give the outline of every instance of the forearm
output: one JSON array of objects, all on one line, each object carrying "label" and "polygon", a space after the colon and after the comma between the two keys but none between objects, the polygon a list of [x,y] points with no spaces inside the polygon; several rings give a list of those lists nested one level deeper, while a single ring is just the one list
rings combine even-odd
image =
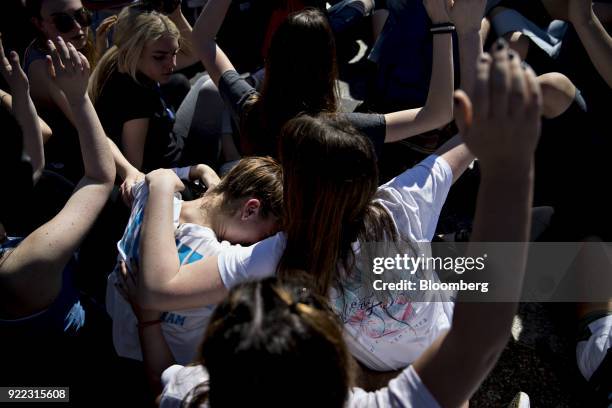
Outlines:
[{"label": "forearm", "polygon": [[[484,171],[479,193],[472,240],[466,256],[481,257],[485,248],[488,254],[485,271],[490,290],[488,303],[477,303],[466,299],[464,293],[460,293],[456,303],[451,329],[445,337],[437,340],[413,366],[427,387],[442,407],[456,407],[468,400],[493,367],[508,340],[522,285],[526,256],[533,177],[532,170],[517,169],[516,173],[498,177]],[[493,298],[491,293],[497,291],[493,286],[504,282],[503,292],[506,302]],[[487,247],[483,243],[494,243],[498,241],[516,241],[512,246],[504,246],[499,252],[500,243]]]},{"label": "forearm", "polygon": [[202,180],[208,189],[213,187],[219,183],[220,179],[216,172],[210,167],[201,163],[190,168],[189,176],[190,180]]},{"label": "forearm", "polygon": [[454,71],[453,64],[452,34],[438,34],[433,36],[433,50],[432,73],[426,102],[421,114],[426,114],[433,115],[434,117],[428,130],[443,126],[452,120],[453,114]]},{"label": "forearm", "polygon": [[136,168],[127,160],[113,140],[107,137],[108,142],[113,158],[116,167],[117,175],[124,181],[128,175],[134,173],[139,173],[140,171]]},{"label": "forearm", "polygon": [[30,158],[33,171],[33,176],[36,181],[44,167],[44,153],[41,126],[35,107],[28,93],[24,95],[15,95],[12,101],[12,110],[21,128],[23,136],[23,147],[25,152]]},{"label": "forearm", "polygon": [[93,180],[105,183],[114,183],[115,175],[115,166],[111,150],[107,141],[107,138],[94,108],[88,96],[85,95],[77,100],[69,100],[72,113],[75,118],[75,125],[78,131],[85,173],[85,176]]},{"label": "forearm", "polygon": [[197,20],[193,30],[194,40],[200,42],[206,42],[215,41],[215,38],[222,25],[230,5],[231,5],[231,0],[209,0]]},{"label": "forearm", "polygon": [[580,22],[574,23],[574,26],[590,58],[597,70],[611,88],[612,86],[612,39],[596,16],[593,13],[590,19]]},{"label": "forearm", "polygon": [[460,62],[460,88],[471,98],[473,97],[474,81],[476,77],[475,69],[476,67],[476,61],[483,52],[482,40],[478,31],[473,30],[465,32],[458,31],[458,35]]},{"label": "forearm", "polygon": [[175,363],[175,360],[164,336],[162,329],[161,324],[157,324],[147,327],[139,328],[139,337],[145,370],[154,396],[158,395],[162,392],[161,376],[163,371]]},{"label": "forearm", "polygon": [[149,196],[146,208],[141,232],[140,267],[142,274],[139,289],[139,298],[143,307],[149,307],[150,302],[158,292],[162,292],[165,286],[178,272],[180,265],[175,243],[173,220],[173,204],[174,190],[165,186],[158,186],[153,181],[149,185]]},{"label": "forearm", "polygon": [[451,121],[453,116],[453,96],[454,85],[452,43],[452,37],[450,33],[434,35],[433,43],[434,50],[433,54],[432,71],[427,99],[424,107],[420,109],[414,109],[392,113],[385,115],[386,129],[385,143],[395,142],[416,135],[442,127]]},{"label": "forearm", "polygon": [[179,6],[176,11],[168,16],[175,24],[179,30],[181,37],[180,50],[179,54],[180,60],[177,60],[177,69],[183,68],[197,62],[197,58],[194,53],[193,36],[193,29],[183,14]]}]

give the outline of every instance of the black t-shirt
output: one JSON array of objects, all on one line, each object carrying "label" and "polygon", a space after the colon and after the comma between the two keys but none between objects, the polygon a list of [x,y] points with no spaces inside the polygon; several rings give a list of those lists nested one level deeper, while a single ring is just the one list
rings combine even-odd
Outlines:
[{"label": "black t-shirt", "polygon": [[[251,85],[234,70],[224,72],[220,79],[218,88],[221,96],[231,111],[233,119],[237,125],[240,123],[240,119],[243,114],[246,103],[252,95],[257,94],[256,89]],[[386,132],[386,123],[384,115],[380,114],[356,113],[338,113],[339,116],[347,120],[357,130],[371,141],[378,156],[380,156],[384,143]]]},{"label": "black t-shirt", "polygon": [[159,168],[166,168],[179,166],[184,143],[183,139],[173,133],[174,113],[164,100],[157,84],[145,78],[138,77],[138,83],[128,74],[115,71],[104,85],[95,106],[106,133],[117,145],[123,151],[122,140],[123,124],[131,120],[145,118],[150,119],[145,144],[142,171],[147,172]]}]

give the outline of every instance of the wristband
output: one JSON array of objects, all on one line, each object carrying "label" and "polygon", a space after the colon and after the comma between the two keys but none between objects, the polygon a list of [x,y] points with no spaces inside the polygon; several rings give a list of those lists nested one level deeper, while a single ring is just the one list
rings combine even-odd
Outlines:
[{"label": "wristband", "polygon": [[440,34],[451,33],[455,31],[456,30],[454,24],[450,23],[442,23],[440,24],[432,24],[430,28],[430,32],[433,34]]}]

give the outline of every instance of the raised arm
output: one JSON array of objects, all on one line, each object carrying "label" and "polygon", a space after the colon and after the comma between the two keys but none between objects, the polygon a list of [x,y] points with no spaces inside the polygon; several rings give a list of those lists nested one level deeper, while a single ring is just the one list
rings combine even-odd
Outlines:
[{"label": "raised arm", "polygon": [[[533,70],[521,68],[518,58],[509,59],[508,49],[504,46],[494,52],[493,61],[486,59],[478,63],[473,102],[473,121],[461,130],[467,145],[480,160],[482,169],[482,178],[478,196],[474,230],[468,255],[482,256],[482,245],[487,242],[515,242],[511,248],[506,248],[504,260],[489,256],[485,275],[489,282],[504,282],[504,294],[517,300],[520,295],[526,262],[533,180],[533,158],[540,132],[541,94]],[[455,309],[452,327],[446,336],[438,341],[414,364],[414,368],[426,386],[442,407],[456,407],[469,399],[495,364],[508,339],[517,302],[463,303],[463,294],[459,294]]]},{"label": "raised arm", "polygon": [[193,30],[193,42],[196,55],[202,62],[215,85],[218,87],[220,77],[227,71],[235,69],[225,53],[219,47],[216,42],[216,36],[223,22],[232,0],[209,0],[197,20]]},{"label": "raised arm", "polygon": [[62,283],[62,271],[102,209],[111,190],[115,176],[115,168],[107,139],[86,91],[89,74],[89,65],[85,57],[70,44],[66,45],[60,36],[57,41],[57,46],[50,44],[53,61],[48,61],[53,81],[64,93],[75,118],[82,152],[85,174],[77,186],[73,194],[59,214],[50,221],[32,233],[20,244],[2,265],[0,269],[5,288],[19,299],[18,303],[11,305],[13,309],[25,314],[34,312],[48,306],[58,294]]},{"label": "raised arm", "polygon": [[568,14],[569,18],[577,32],[595,67],[610,87],[612,87],[612,38],[607,32],[593,10],[593,4],[592,0],[569,0],[569,7]]},{"label": "raised arm", "polygon": [[460,63],[460,72],[461,80],[460,87],[471,99],[473,95],[474,81],[476,77],[475,69],[477,60],[483,52],[482,38],[480,34],[481,25],[485,10],[486,0],[456,0],[449,12],[451,18],[457,29]]},{"label": "raised arm", "polygon": [[227,293],[219,274],[216,257],[207,257],[200,261],[181,267],[175,243],[173,220],[173,194],[185,188],[174,171],[162,169],[149,173],[146,177],[149,188],[149,194],[141,231],[139,298],[139,303],[143,308],[157,310],[166,310],[183,309],[218,303]]},{"label": "raised arm", "polygon": [[[442,127],[451,121],[453,113],[452,98],[454,86],[452,36],[450,32],[433,34],[433,53],[432,72],[427,99],[424,107],[396,112],[385,115],[386,127],[385,143],[395,142],[413,136]],[[449,0],[424,0],[424,5],[433,24],[447,23],[450,21],[447,10]]]},{"label": "raised arm", "polygon": [[180,45],[180,49],[177,55],[176,65],[177,65],[176,69],[178,70],[192,65],[198,61],[198,56],[194,53],[193,40],[193,29],[183,14],[180,3],[179,4],[176,9],[171,13],[168,16],[175,24],[179,30],[181,35]]},{"label": "raised arm", "polygon": [[[29,93],[30,88],[28,79],[20,66],[18,54],[14,51],[10,53],[10,60],[6,57],[2,42],[0,37],[0,71],[3,77],[8,84],[12,94],[8,96],[12,98],[10,106],[13,113],[19,124],[22,131],[24,152],[30,157],[33,171],[33,181],[37,181],[44,167],[44,158],[43,141],[40,122],[36,110]],[[3,102],[7,97],[3,95]]]}]

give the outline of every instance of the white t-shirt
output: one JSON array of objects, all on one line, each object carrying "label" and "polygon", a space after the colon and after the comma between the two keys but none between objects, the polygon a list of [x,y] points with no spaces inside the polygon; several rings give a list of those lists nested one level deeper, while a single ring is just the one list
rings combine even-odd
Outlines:
[{"label": "white t-shirt", "polygon": [[[410,366],[389,382],[388,386],[373,392],[367,392],[360,388],[354,387],[349,392],[345,408],[385,408],[389,407],[406,408],[439,408],[440,406],[423,383],[414,369]],[[207,391],[209,375],[205,368],[200,365],[184,367],[179,365],[173,365],[164,371],[162,375],[162,383],[164,387],[160,401],[160,408],[180,408],[184,399],[190,401],[193,396],[194,389],[201,384],[205,384],[197,392]],[[207,408],[209,404],[204,404],[201,408]]]},{"label": "white t-shirt", "polygon": [[[119,253],[117,265],[108,278],[106,296],[106,308],[113,321],[113,343],[119,356],[138,360],[142,360],[142,356],[137,327],[137,320],[130,306],[116,289],[115,284],[119,278],[119,261],[132,258],[138,263],[139,257],[140,232],[149,190],[144,181],[133,187],[134,198],[131,215],[122,238],[117,245]],[[165,312],[162,316],[162,330],[176,361],[182,364],[187,364],[193,360],[202,341],[205,329],[216,304],[194,309]],[[228,241],[219,242],[211,229],[200,225],[187,223],[179,225],[178,222],[183,201],[177,195],[174,200],[174,208],[175,236],[180,263],[182,265],[197,261],[208,256],[216,256],[224,249],[232,246]]]},{"label": "white t-shirt", "polygon": [[[364,283],[369,277],[353,276],[342,281],[343,293],[332,289],[330,296],[332,306],[344,324],[345,339],[352,354],[370,369],[385,371],[401,369],[415,361],[422,353],[441,333],[449,328],[452,317],[452,303],[441,298],[437,292],[427,301],[411,301],[414,295],[409,292],[394,291],[383,303],[369,290],[364,290]],[[376,199],[389,213],[399,233],[412,242],[429,242],[433,238],[439,215],[453,180],[452,170],[443,158],[433,155],[379,188]],[[249,247],[231,248],[218,256],[218,265],[223,284],[229,289],[244,281],[254,280],[273,275],[284,250],[286,239],[283,232]],[[354,243],[353,248],[358,258],[361,243]]]}]

